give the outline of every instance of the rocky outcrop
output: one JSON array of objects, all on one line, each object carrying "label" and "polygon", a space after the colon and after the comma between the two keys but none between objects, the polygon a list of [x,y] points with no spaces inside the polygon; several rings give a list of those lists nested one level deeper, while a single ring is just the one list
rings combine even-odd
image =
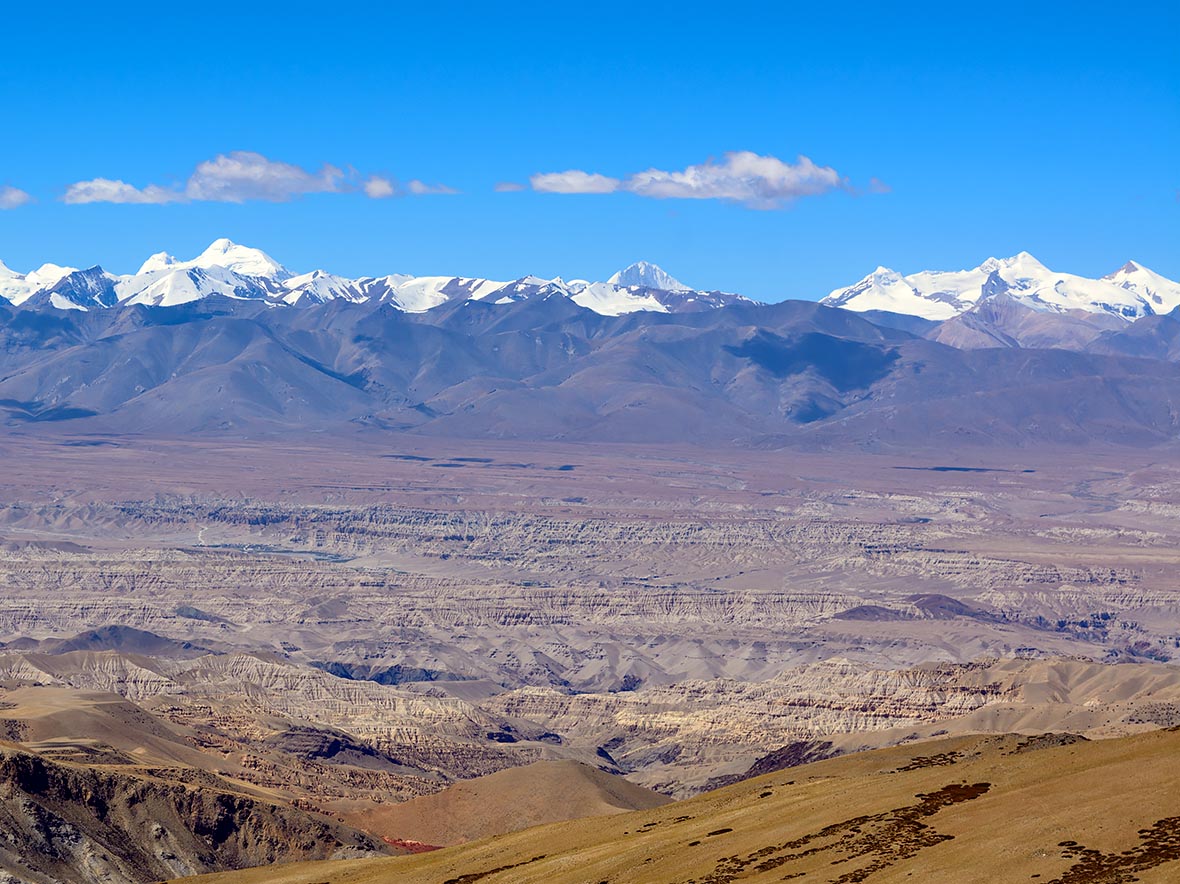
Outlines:
[{"label": "rocky outcrop", "polygon": [[0,758],[0,868],[18,880],[47,884],[108,884],[155,881],[164,878],[280,862],[385,852],[373,838],[293,808],[269,803],[233,791],[187,785],[149,774],[137,775],[57,762],[14,748],[2,748]]}]

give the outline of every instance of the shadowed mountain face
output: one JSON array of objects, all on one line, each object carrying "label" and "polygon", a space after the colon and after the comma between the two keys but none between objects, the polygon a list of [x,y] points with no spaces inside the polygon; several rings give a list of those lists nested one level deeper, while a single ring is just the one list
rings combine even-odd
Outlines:
[{"label": "shadowed mountain face", "polygon": [[1174,312],[1166,315],[1145,318],[1127,327],[1112,330],[1094,340],[1088,348],[1089,352],[1175,361],[1180,360],[1180,318]]},{"label": "shadowed mountain face", "polygon": [[958,348],[971,349],[997,347],[1049,348],[1082,350],[1105,331],[1127,329],[1127,322],[1107,314],[1077,310],[1061,313],[1036,311],[1002,292],[979,302],[968,310],[930,329],[926,337]]},{"label": "shadowed mountain face", "polygon": [[1180,366],[1172,365],[1174,318],[1148,317],[1119,331],[1105,331],[1101,318],[1039,313],[992,299],[985,307],[931,328],[877,324],[850,312],[806,302],[759,305],[743,303],[696,313],[604,316],[555,295],[502,304],[458,300],[422,314],[339,300],[297,311],[214,297],[169,308],[135,306],[91,312],[0,307],[0,412],[10,427],[49,423],[70,432],[270,434],[293,430],[397,429],[436,435],[620,441],[669,441],[690,437],[707,441],[793,444],[916,445],[950,439],[975,444],[1108,441],[1143,445],[1172,438],[1175,418],[1167,404],[1180,395]]}]

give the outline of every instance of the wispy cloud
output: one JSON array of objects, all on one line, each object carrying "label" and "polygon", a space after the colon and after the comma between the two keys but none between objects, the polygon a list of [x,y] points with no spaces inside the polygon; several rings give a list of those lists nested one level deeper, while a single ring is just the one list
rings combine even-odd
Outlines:
[{"label": "wispy cloud", "polygon": [[534,174],[530,178],[530,184],[535,191],[568,194],[600,194],[611,193],[621,189],[623,182],[618,179],[595,173],[589,173],[579,170],[568,170],[563,172]]},{"label": "wispy cloud", "polygon": [[416,179],[408,182],[407,189],[412,195],[449,194],[455,194],[459,191],[442,184],[428,184]]},{"label": "wispy cloud", "polygon": [[237,151],[200,163],[184,188],[188,199],[237,203],[252,200],[283,202],[305,194],[341,192],[345,190],[343,170],[326,164],[317,172],[311,173],[293,164],[270,160],[260,154],[246,151]]},{"label": "wispy cloud", "polygon": [[97,178],[74,183],[68,186],[62,200],[69,204],[108,203],[139,204],[162,204],[187,200],[185,194],[178,190],[152,185],[141,189],[123,181],[103,178]]},{"label": "wispy cloud", "polygon": [[69,185],[62,200],[68,204],[105,203],[140,204],[162,204],[195,201],[242,203],[251,200],[283,202],[311,193],[340,192],[347,189],[343,170],[327,164],[317,172],[309,172],[296,165],[269,159],[258,153],[247,151],[234,151],[200,163],[184,184],[173,186],[150,185],[140,188],[120,180],[98,178]]},{"label": "wispy cloud", "polygon": [[17,208],[26,204],[32,201],[31,195],[21,189],[7,185],[2,185],[0,188],[0,210],[8,210]]},{"label": "wispy cloud", "polygon": [[747,151],[727,152],[720,162],[711,160],[676,171],[652,169],[636,173],[624,179],[578,170],[533,175],[529,180],[533,189],[540,192],[575,194],[596,194],[627,192],[654,199],[713,199],[738,203],[755,209],[777,209],[801,197],[851,189],[848,181],[833,168],[816,164],[803,155],[793,163]]},{"label": "wispy cloud", "polygon": [[375,175],[368,178],[363,185],[363,190],[368,197],[375,199],[384,199],[409,195],[455,194],[460,192],[443,184],[428,184],[416,179],[411,180],[403,186],[391,178]]},{"label": "wispy cloud", "polygon": [[[69,185],[62,199],[68,204],[104,203],[140,204],[162,204],[201,201],[240,203],[248,201],[285,202],[310,194],[354,192],[358,190],[356,174],[326,163],[317,171],[310,171],[293,164],[269,159],[261,154],[249,151],[234,151],[200,163],[184,183],[171,186],[151,184],[141,188],[120,180],[97,178]],[[403,192],[393,180],[380,176],[371,176],[358,186],[367,197],[380,199],[398,195]],[[428,185],[413,180],[405,192],[418,194],[455,192],[442,185]]]},{"label": "wispy cloud", "polygon": [[527,186],[518,182],[504,181],[496,183],[494,190],[497,192],[518,192],[526,190]]}]

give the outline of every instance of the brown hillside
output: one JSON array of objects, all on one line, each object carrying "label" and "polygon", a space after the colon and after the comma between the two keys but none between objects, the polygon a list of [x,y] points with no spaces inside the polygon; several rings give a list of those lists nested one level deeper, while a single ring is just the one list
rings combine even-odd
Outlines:
[{"label": "brown hillside", "polygon": [[885,884],[920,881],[965,884],[1035,880],[1039,884],[1096,884],[1176,881],[1180,875],[1180,731],[1172,730],[1092,742],[1061,735],[963,737],[868,752],[787,770],[653,810],[561,823],[409,858],[308,864],[204,877],[203,884],[376,884],[380,882],[451,884],[558,884],[668,882],[723,884],[738,881],[782,881]]},{"label": "brown hillside", "polygon": [[590,766],[570,760],[540,762],[457,783],[440,793],[345,816],[352,826],[387,838],[418,841],[433,845],[453,845],[553,822],[654,808],[668,803],[671,799]]}]

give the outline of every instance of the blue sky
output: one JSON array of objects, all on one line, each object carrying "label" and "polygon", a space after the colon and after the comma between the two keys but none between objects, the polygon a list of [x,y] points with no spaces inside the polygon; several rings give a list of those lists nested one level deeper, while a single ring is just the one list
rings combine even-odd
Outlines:
[{"label": "blue sky", "polygon": [[[1166,4],[912,5],[899,13],[885,4],[604,4],[577,7],[546,3],[398,5],[234,4],[170,11],[165,4],[22,5],[5,11],[0,97],[6,125],[0,144],[0,184],[29,194],[29,202],[0,212],[0,259],[19,271],[50,261],[130,273],[153,250],[191,257],[219,235],[260,247],[296,271],[321,267],[346,275],[400,272],[512,278],[525,275],[601,278],[637,258],[655,261],[690,285],[739,291],[761,299],[817,298],[883,264],[905,272],[974,266],[987,257],[1028,250],[1054,269],[1100,276],[1132,257],[1173,279],[1180,276],[1180,15]],[[280,190],[245,193],[189,182],[199,165],[247,151],[279,165]],[[782,175],[751,196],[733,193],[728,154],[741,151],[778,160]],[[71,184],[119,180],[165,204],[62,201]],[[603,176],[611,193],[538,193],[533,176],[572,170]],[[789,182],[801,155],[836,177],[834,186],[810,174],[798,188]],[[683,199],[683,171],[704,165],[704,198]],[[456,190],[369,199],[364,185],[376,181],[394,189]],[[641,187],[632,176],[654,168],[668,187]],[[506,181],[526,189],[496,191]]]}]

